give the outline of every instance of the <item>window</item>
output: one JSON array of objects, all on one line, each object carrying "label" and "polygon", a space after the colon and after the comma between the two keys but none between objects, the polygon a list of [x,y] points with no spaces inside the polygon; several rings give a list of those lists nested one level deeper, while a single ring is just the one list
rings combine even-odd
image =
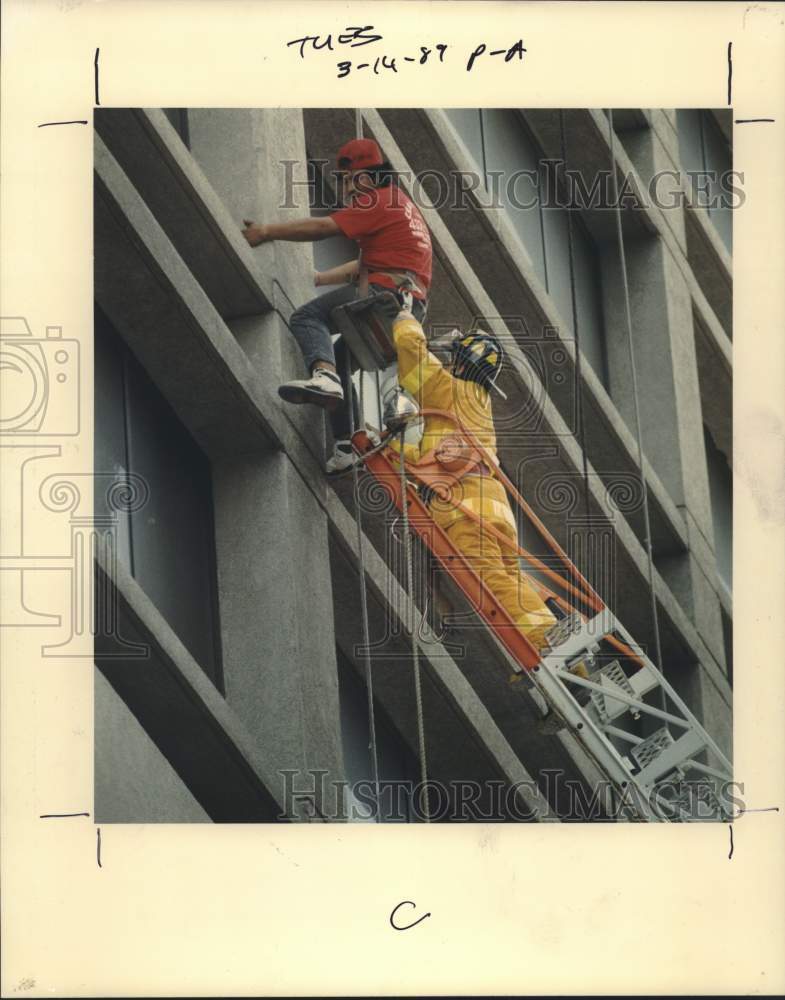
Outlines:
[{"label": "window", "polygon": [[[598,251],[576,212],[572,212],[573,265],[576,294],[576,309],[581,351],[602,383],[608,385],[604,332],[601,303],[601,280]],[[547,287],[568,330],[572,330],[572,302],[567,211],[561,208],[542,208],[547,274]]]},{"label": "window", "polygon": [[723,188],[719,179],[733,167],[730,147],[713,114],[708,111],[693,109],[682,109],[677,111],[677,122],[682,168],[690,174],[696,203],[706,208],[710,219],[728,250],[732,252],[732,210],[723,197]]},{"label": "window", "polygon": [[[118,556],[217,687],[222,685],[220,659],[210,464],[103,313],[95,307],[95,428],[94,457],[96,473],[108,472],[122,481],[128,474],[142,478],[148,494],[140,508],[119,515]],[[106,513],[106,490],[95,489],[96,514]]]},{"label": "window", "polygon": [[732,589],[732,474],[724,453],[717,448],[709,430],[704,425],[704,434],[712,512],[717,570],[722,581],[730,592]]},{"label": "window", "polygon": [[[503,208],[532,261],[534,271],[554,301],[568,331],[572,331],[572,308],[567,211],[563,206],[563,194],[552,207],[542,204],[541,192],[549,188],[544,177],[543,154],[517,111],[512,109],[446,109],[446,114],[467,148],[484,180],[490,203],[497,203]],[[576,211],[571,215],[573,240],[573,261],[576,289],[576,308],[582,353],[604,385],[608,385],[601,297],[601,279],[598,250]]]},{"label": "window", "polygon": [[[311,216],[324,217],[339,208],[338,196],[330,183],[330,177],[325,175],[322,164],[309,158],[307,165],[307,179],[313,182],[309,188]],[[341,235],[324,240],[313,242],[314,268],[321,271],[338,266],[358,257],[358,248],[355,242]],[[329,285],[315,290],[315,294],[323,294],[331,289]]]},{"label": "window", "polygon": [[[338,658],[341,726],[345,772],[350,785],[364,781],[359,799],[354,799],[354,803],[361,816],[370,813],[366,821],[372,822],[373,782],[372,764],[369,746],[368,705],[365,684],[339,650],[335,650]],[[383,822],[410,822],[413,818],[409,803],[408,791],[418,783],[419,776],[415,759],[377,704],[375,710],[375,724]],[[353,805],[353,794],[347,790],[347,809]]]},{"label": "window", "polygon": [[466,147],[475,164],[480,177],[484,180],[486,171],[483,132],[483,112],[479,109],[445,109],[445,113]]}]

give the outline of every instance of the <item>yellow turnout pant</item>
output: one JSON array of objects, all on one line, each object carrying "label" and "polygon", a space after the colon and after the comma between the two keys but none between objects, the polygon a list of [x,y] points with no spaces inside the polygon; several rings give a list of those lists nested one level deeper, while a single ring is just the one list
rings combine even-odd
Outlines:
[{"label": "yellow turnout pant", "polygon": [[502,485],[486,476],[471,476],[461,480],[461,503],[482,517],[481,524],[461,511],[457,506],[437,503],[431,508],[434,519],[446,532],[451,541],[460,552],[467,557],[469,564],[536,648],[542,648],[546,631],[555,623],[556,619],[521,571],[518,556],[483,527],[489,524],[517,543],[517,530],[513,514]]}]

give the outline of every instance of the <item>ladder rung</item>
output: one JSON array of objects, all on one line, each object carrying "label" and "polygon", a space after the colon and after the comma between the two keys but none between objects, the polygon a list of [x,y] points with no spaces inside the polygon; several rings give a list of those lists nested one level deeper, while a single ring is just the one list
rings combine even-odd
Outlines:
[{"label": "ladder rung", "polygon": [[[694,754],[705,748],[705,742],[700,732],[691,728],[676,740],[664,728],[653,735],[630,751],[631,755],[640,766],[641,760],[645,761],[636,777],[639,782],[645,785],[652,785],[660,778],[682,764]],[[660,735],[667,734],[667,738]]]},{"label": "ladder rung", "polygon": [[[557,669],[559,665],[590,649],[598,644],[611,629],[605,625],[613,618],[607,611],[602,611],[591,619],[581,622],[577,629],[570,630],[566,638],[557,645],[552,646],[550,652],[543,658],[543,662]],[[553,628],[558,628],[561,622]]]},{"label": "ladder rung", "polygon": [[566,671],[556,669],[557,675],[569,684],[583,687],[600,692],[609,698],[620,701],[638,709],[644,714],[651,715],[686,729],[691,728],[693,724],[689,721],[658,709],[626,694],[620,690],[612,692],[591,681],[587,681]]}]

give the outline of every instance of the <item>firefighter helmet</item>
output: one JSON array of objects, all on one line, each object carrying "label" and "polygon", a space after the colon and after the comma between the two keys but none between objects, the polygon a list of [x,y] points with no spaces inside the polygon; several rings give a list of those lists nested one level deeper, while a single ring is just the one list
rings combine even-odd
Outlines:
[{"label": "firefighter helmet", "polygon": [[477,330],[467,334],[459,334],[452,342],[452,355],[453,371],[456,377],[476,382],[487,388],[494,386],[503,364],[504,353],[500,343],[495,337],[481,330]]}]

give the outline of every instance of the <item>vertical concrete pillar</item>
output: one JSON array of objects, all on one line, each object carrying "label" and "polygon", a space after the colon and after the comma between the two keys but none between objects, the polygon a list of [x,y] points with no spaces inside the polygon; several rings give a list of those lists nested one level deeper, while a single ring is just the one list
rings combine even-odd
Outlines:
[{"label": "vertical concrete pillar", "polygon": [[[336,660],[330,566],[325,519],[318,504],[285,454],[273,452],[219,462],[214,469],[214,493],[219,593],[226,699],[268,753],[272,750],[278,770],[326,771],[329,778],[343,778],[337,664]],[[295,781],[297,788],[307,788],[310,779],[304,774]],[[322,811],[329,812],[335,803],[317,802]]]},{"label": "vertical concrete pillar", "polygon": [[[343,779],[338,682],[326,516],[285,454],[267,452],[215,463],[213,473],[220,612],[227,700],[268,752],[272,749],[285,790],[283,771],[324,771],[327,779]],[[302,113],[297,110],[189,110],[190,145],[195,158],[241,227],[243,218],[265,223],[308,216],[309,210]],[[280,381],[305,374],[300,353],[285,324],[292,309],[314,295],[312,245],[280,242],[257,247],[253,254],[274,281],[274,313],[231,321],[230,326],[262,379],[274,394]],[[286,414],[316,453],[324,454],[324,422],[322,413],[310,407],[287,407]],[[318,809],[334,816],[336,802],[320,798],[318,780],[314,784]],[[303,774],[294,780],[295,788],[308,789],[310,780]]]},{"label": "vertical concrete pillar", "polygon": [[654,204],[662,210],[665,221],[685,254],[687,250],[685,219],[679,192],[681,181],[677,175],[680,169],[680,158],[675,111],[654,109],[644,112],[648,127],[637,127],[622,131],[618,138],[636,171],[644,182]]},{"label": "vertical concrete pillar", "polygon": [[[309,193],[302,111],[298,109],[189,109],[190,151],[240,226],[245,218],[262,223],[291,221],[310,215]],[[253,254],[274,280],[274,305],[287,319],[292,310],[314,296],[313,275],[313,246],[309,243],[277,242],[256,247]],[[268,361],[276,367],[272,374],[276,379],[297,377],[305,372],[299,351],[292,337],[284,330],[277,344],[278,358],[271,356]]]},{"label": "vertical concrete pillar", "polygon": [[[683,515],[689,536],[688,553],[658,560],[658,567],[697,628],[719,667],[726,668],[719,600],[716,591],[716,567],[710,497],[695,346],[691,296],[685,279],[667,244],[656,236],[625,241],[643,445],[643,450]],[[617,245],[614,240],[604,248],[606,281],[604,292],[610,389],[614,402],[631,429],[635,430],[634,405],[621,272]]]}]

